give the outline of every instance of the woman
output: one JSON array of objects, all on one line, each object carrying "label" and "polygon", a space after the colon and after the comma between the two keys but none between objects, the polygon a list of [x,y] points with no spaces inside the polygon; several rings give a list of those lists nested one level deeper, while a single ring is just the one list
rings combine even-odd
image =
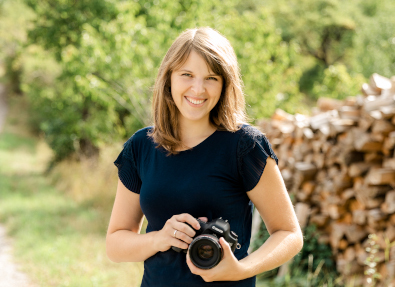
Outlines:
[{"label": "woman", "polygon": [[[117,192],[107,234],[107,255],[114,262],[144,261],[144,274],[141,286],[255,286],[255,275],[275,268],[292,258],[302,249],[303,237],[289,197],[277,165],[278,160],[265,136],[261,132],[245,123],[245,103],[236,56],[228,40],[211,28],[188,29],[177,38],[168,51],[161,64],[154,88],[153,107],[154,126],[139,130],[124,144],[124,148],[116,160],[119,178]],[[200,269],[190,262],[189,254],[175,252],[171,247],[187,249],[199,227],[198,219],[209,221],[220,217],[229,221],[231,230],[237,234],[241,248],[232,252],[228,243],[221,237],[220,242],[223,256],[218,265],[211,269]],[[270,234],[269,239],[257,250],[249,255],[247,251],[250,243],[252,211],[254,204],[263,219]],[[140,234],[144,214],[148,221],[146,234]]]}]

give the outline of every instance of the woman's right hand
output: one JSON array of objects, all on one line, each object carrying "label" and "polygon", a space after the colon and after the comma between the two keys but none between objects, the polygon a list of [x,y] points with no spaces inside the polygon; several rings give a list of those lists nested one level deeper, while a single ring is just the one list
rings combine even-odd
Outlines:
[{"label": "woman's right hand", "polygon": [[[192,241],[196,233],[197,232],[193,229],[200,230],[200,225],[196,218],[186,213],[175,215],[168,219],[162,229],[156,233],[155,240],[155,245],[157,250],[163,252],[169,250],[173,246],[183,249],[187,249],[189,245]],[[199,217],[200,220],[207,221],[207,218],[203,217]],[[188,223],[189,225],[185,224]]]}]

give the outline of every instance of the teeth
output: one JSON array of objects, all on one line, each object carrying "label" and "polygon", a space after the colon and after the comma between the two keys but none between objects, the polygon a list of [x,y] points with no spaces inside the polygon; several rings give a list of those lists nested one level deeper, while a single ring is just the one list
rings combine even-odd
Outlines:
[{"label": "teeth", "polygon": [[200,104],[204,102],[205,100],[206,99],[202,100],[194,100],[187,97],[185,98],[190,102],[194,104]]}]

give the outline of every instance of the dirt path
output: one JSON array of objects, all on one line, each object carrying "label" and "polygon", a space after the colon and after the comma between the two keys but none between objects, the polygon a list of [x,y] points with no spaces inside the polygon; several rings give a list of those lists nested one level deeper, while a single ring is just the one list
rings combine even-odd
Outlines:
[{"label": "dirt path", "polygon": [[[6,231],[4,226],[0,225],[0,287],[32,287],[27,276],[18,270],[18,268],[13,261],[12,256],[12,248],[11,241],[6,235]],[[5,90],[4,86],[0,85],[0,133],[2,132],[6,117],[7,111],[7,104],[5,96]]]},{"label": "dirt path", "polygon": [[7,112],[7,103],[5,97],[5,89],[3,85],[0,85],[0,134],[2,131],[5,120]]}]

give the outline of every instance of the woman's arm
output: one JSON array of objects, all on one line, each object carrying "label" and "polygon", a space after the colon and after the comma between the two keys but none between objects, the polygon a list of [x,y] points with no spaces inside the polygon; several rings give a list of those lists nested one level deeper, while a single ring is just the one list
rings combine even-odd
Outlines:
[{"label": "woman's arm", "polygon": [[[192,237],[196,234],[194,230],[184,223],[184,221],[197,228],[198,221],[189,214],[176,215],[168,220],[162,230],[150,232],[146,234],[140,234],[144,216],[139,203],[140,196],[126,188],[119,179],[116,196],[111,216],[106,239],[106,248],[109,259],[115,262],[138,262],[143,261],[160,251],[165,251],[174,246],[184,249],[188,248],[188,244],[192,241]],[[174,231],[178,229],[177,238],[174,238]]]},{"label": "woman's arm", "polygon": [[272,158],[268,158],[264,171],[256,187],[247,194],[259,212],[271,237],[258,249],[245,258],[239,261],[243,267],[243,277],[247,278],[263,272],[271,270],[283,264],[295,256],[303,248],[303,236],[293,207],[280,172],[275,162]]},{"label": "woman's arm", "polygon": [[187,256],[187,262],[191,272],[202,277],[206,282],[217,281],[236,281],[248,278],[263,272],[276,268],[289,260],[297,254],[301,249],[303,245],[303,236],[281,174],[275,162],[272,158],[268,158],[264,171],[256,187],[247,193],[250,199],[254,204],[259,212],[270,234],[269,238],[260,248],[243,259],[239,261],[235,257],[226,241],[221,239],[220,242],[224,252],[224,256],[220,263],[212,269],[208,270],[199,269],[190,262],[189,256]]},{"label": "woman's arm", "polygon": [[118,184],[117,191],[106,238],[106,249],[108,258],[115,262],[125,262],[130,261],[134,262],[143,261],[157,252],[153,247],[154,233],[139,235],[142,225],[144,216],[140,206],[139,200],[140,196],[137,194],[128,190],[118,178]]}]

